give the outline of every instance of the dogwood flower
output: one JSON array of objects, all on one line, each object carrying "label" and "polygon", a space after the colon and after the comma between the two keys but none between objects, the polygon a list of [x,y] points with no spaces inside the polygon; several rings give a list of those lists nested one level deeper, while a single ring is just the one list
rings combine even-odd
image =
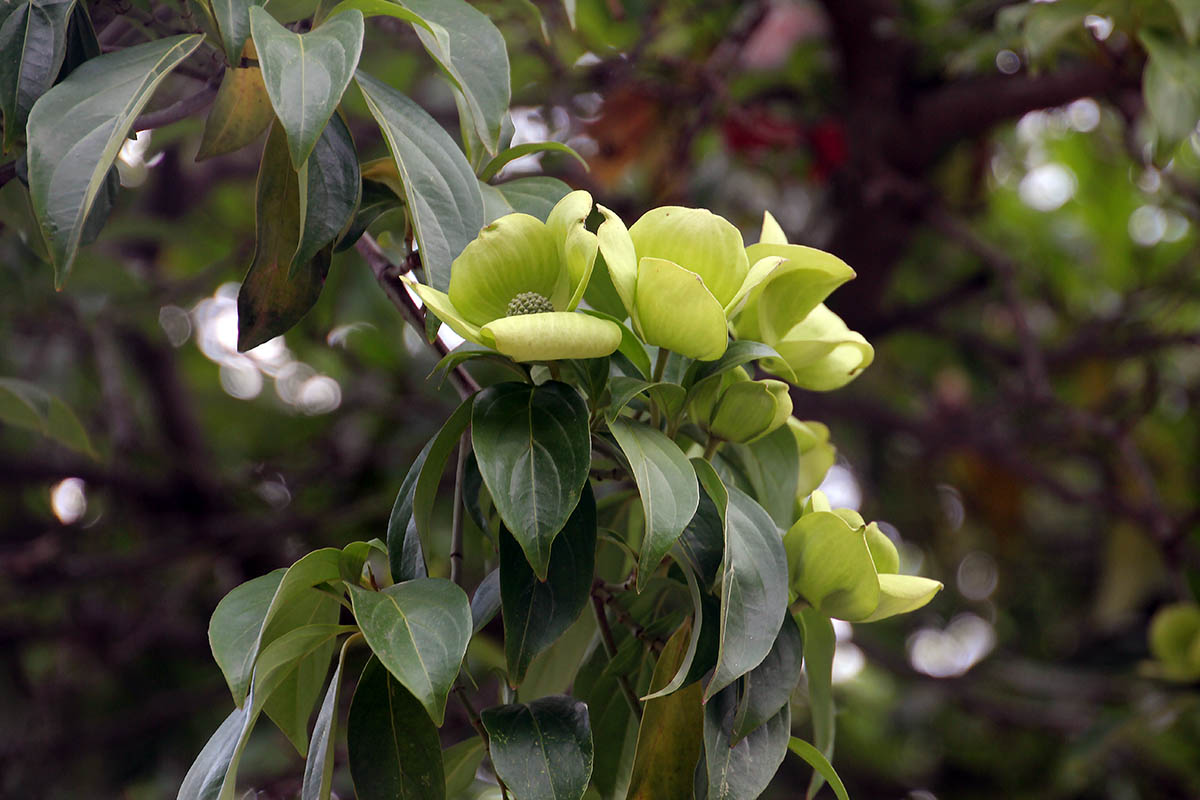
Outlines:
[{"label": "dogwood flower", "polygon": [[806,505],[805,512],[783,537],[788,560],[789,588],[793,596],[799,596],[828,616],[853,622],[871,622],[915,610],[927,604],[944,587],[941,583],[924,577],[898,574],[899,558],[896,547],[875,523],[866,524],[857,512],[847,509],[832,509],[823,493],[815,490]]},{"label": "dogwood flower", "polygon": [[689,404],[689,413],[693,420],[712,435],[726,441],[741,443],[748,443],[767,435],[787,422],[793,407],[787,384],[777,380],[752,380],[744,369],[737,368],[701,382],[695,389]]},{"label": "dogwood flower", "polygon": [[592,198],[586,191],[574,191],[555,204],[545,223],[529,214],[508,214],[487,225],[452,263],[448,293],[406,278],[406,282],[431,311],[464,339],[489,347],[520,362],[609,356],[622,340],[618,324],[575,312],[592,272],[598,248],[596,235],[586,230],[584,222],[592,207]]}]

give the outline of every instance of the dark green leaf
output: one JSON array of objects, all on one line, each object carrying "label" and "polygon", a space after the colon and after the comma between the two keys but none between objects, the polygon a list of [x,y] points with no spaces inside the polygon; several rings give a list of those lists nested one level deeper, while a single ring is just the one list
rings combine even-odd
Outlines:
[{"label": "dark green leaf", "polygon": [[89,60],[39,98],[31,109],[27,126],[29,182],[32,204],[48,243],[56,274],[56,285],[61,286],[71,268],[82,237],[86,219],[132,125],[161,80],[202,43],[201,35],[178,36],[147,42]]},{"label": "dark green leaf", "polygon": [[60,82],[83,63],[102,54],[102,48],[85,3],[76,2],[70,20],[68,27],[64,60],[55,82]]},{"label": "dark green leaf", "polygon": [[521,546],[538,579],[546,580],[552,542],[578,503],[590,466],[589,414],[586,404],[573,387],[553,381],[537,386],[525,383],[501,383],[488,388],[478,395],[472,417],[472,440],[481,473],[502,520]]},{"label": "dark green leaf", "polygon": [[803,656],[803,640],[800,630],[790,614],[785,614],[779,633],[771,650],[762,662],[744,676],[742,689],[731,737],[734,744],[775,715],[782,706],[786,705],[800,679]]},{"label": "dark green leaf", "polygon": [[[223,788],[227,781],[227,777],[232,772],[234,777],[230,784],[236,781],[237,760],[257,716],[248,704],[233,711],[212,735],[187,772],[177,794],[177,800],[217,800],[225,794]],[[230,785],[228,790],[231,795],[234,787]]]},{"label": "dark green leaf", "polygon": [[[832,758],[835,734],[835,711],[832,690],[832,669],[836,640],[831,620],[815,608],[809,607],[802,610],[799,615],[803,630],[804,656],[804,668],[807,679],[814,734],[814,744],[826,759]],[[819,791],[824,779],[818,770],[813,776],[806,795],[811,798]]]},{"label": "dark green leaf", "polygon": [[351,586],[350,590],[355,616],[370,647],[383,664],[420,702],[437,725],[443,722],[447,694],[458,674],[472,631],[469,601],[462,589],[447,580],[436,578],[419,578],[375,592]]},{"label": "dark green leaf", "polygon": [[71,449],[95,458],[96,454],[91,445],[86,431],[73,412],[58,398],[27,382],[9,378],[0,378],[0,422],[32,430]]},{"label": "dark green leaf", "polygon": [[311,599],[302,623],[275,639],[261,651],[255,666],[253,693],[262,704],[262,708],[294,745],[301,756],[306,756],[308,747],[308,721],[324,684],[337,636],[356,631],[353,626],[336,625],[341,606],[333,596],[309,589],[307,594]]},{"label": "dark green leaf", "polygon": [[341,653],[314,725],[309,752],[306,760],[301,791],[301,800],[329,800],[334,770],[337,718],[337,701],[341,685],[346,653],[350,643],[349,638],[341,649]]},{"label": "dark green leaf", "polygon": [[[286,132],[292,166],[298,170],[304,165],[336,108],[357,66],[361,52],[364,29],[362,15],[354,10],[341,14],[306,34],[294,33],[281,25],[264,9],[253,5],[249,11],[250,25],[267,93],[280,123]],[[342,157],[335,152],[331,157],[336,160]],[[325,169],[333,169],[332,162]]]},{"label": "dark green leaf", "polygon": [[267,0],[210,0],[210,5],[221,39],[228,63],[232,65],[239,65],[246,39],[252,34],[249,13],[250,6],[260,6],[265,4]]},{"label": "dark green leaf", "polygon": [[668,417],[674,416],[682,409],[685,399],[685,392],[678,384],[667,382],[650,382],[635,377],[617,376],[611,380],[611,400],[606,413],[609,419],[615,419],[633,399],[642,394],[647,394]]},{"label": "dark green leaf", "polygon": [[241,706],[249,689],[254,660],[257,656],[262,629],[273,599],[286,570],[281,568],[242,584],[230,591],[218,604],[212,615],[208,631],[209,642],[214,658],[222,672],[231,691],[235,704]]},{"label": "dark green leaf", "polygon": [[[428,445],[429,449],[419,473],[413,492],[411,515],[416,524],[416,530],[427,537],[432,535],[432,515],[438,487],[450,455],[458,444],[471,419],[475,396],[466,399],[451,415]],[[392,529],[389,525],[389,547],[392,540]]]},{"label": "dark green leaf", "polygon": [[[386,536],[391,576],[395,583],[424,577],[428,574],[419,533],[415,522],[413,510],[418,479],[431,451],[440,439],[436,434],[422,449],[410,467],[403,481],[390,514]],[[447,447],[440,465],[444,468],[449,449]],[[453,439],[447,436],[452,446]]]},{"label": "dark green leaf", "polygon": [[720,511],[707,492],[702,492],[700,496],[696,513],[688,524],[678,541],[679,553],[692,572],[696,574],[705,589],[715,584],[724,552],[724,522]]},{"label": "dark green leaf", "polygon": [[404,188],[407,210],[413,225],[428,283],[441,291],[448,290],[450,264],[478,234],[483,225],[483,206],[478,183],[468,162],[453,140],[428,113],[406,96],[359,71],[356,80],[388,144]]},{"label": "dark green leaf", "polygon": [[472,628],[475,634],[490,622],[501,609],[501,603],[500,568],[492,570],[477,587],[471,599]]},{"label": "dark green leaf", "polygon": [[386,670],[377,658],[372,658],[362,673],[351,704],[347,725],[347,739],[350,769],[356,795],[361,800],[442,800],[446,795],[442,756],[437,730],[422,708],[422,703]]},{"label": "dark green leaf", "polygon": [[756,499],[771,516],[777,525],[786,530],[795,520],[796,495],[800,476],[800,455],[795,434],[785,424],[766,436],[746,445],[727,445],[722,455],[729,458],[731,452],[735,454],[744,475],[748,480]]},{"label": "dark green leaf", "polygon": [[695,472],[687,458],[674,442],[656,429],[622,419],[609,421],[609,427],[629,462],[641,497],[645,521],[645,527],[638,567],[638,591],[642,590],[646,583],[696,512],[699,496]]},{"label": "dark green leaf", "polygon": [[580,800],[587,788],[592,772],[593,750],[587,705],[572,697],[558,695],[541,698],[530,703],[503,705],[484,710],[480,717],[489,736],[491,759],[498,775],[519,800]]},{"label": "dark green leaf", "polygon": [[779,358],[778,353],[769,345],[747,340],[731,342],[723,356],[714,361],[695,361],[688,369],[683,381],[685,387],[691,387],[700,381],[762,358]]},{"label": "dark green leaf", "polygon": [[500,535],[500,586],[505,632],[504,639],[509,681],[515,685],[521,683],[531,659],[547,648],[574,623],[589,599],[594,570],[597,528],[595,502],[590,489],[586,484],[581,499],[552,546],[546,581],[539,581],[531,569],[520,546],[503,526]]},{"label": "dark green leaf", "polygon": [[[693,610],[687,646],[677,670],[666,685],[642,699],[648,700],[658,696],[666,696],[699,680],[715,666],[720,642],[720,611],[718,601],[700,588],[696,575],[687,563],[680,563],[686,577]],[[679,561],[677,548],[675,558]],[[708,498],[703,496],[702,503]]]},{"label": "dark green leaf", "polygon": [[767,513],[750,497],[734,487],[727,487],[729,501],[725,516],[725,543],[721,587],[721,626],[720,649],[717,666],[705,692],[706,702],[719,691],[756,666],[766,657],[774,642],[786,610],[788,597],[786,556],[779,531]]},{"label": "dark green leaf", "polygon": [[4,150],[8,149],[24,135],[26,122],[34,102],[51,87],[64,61],[68,27],[75,0],[32,0],[28,2],[6,2],[0,6],[0,107],[4,121]]},{"label": "dark green leaf", "polygon": [[588,165],[585,159],[569,146],[555,141],[525,143],[512,147],[496,155],[483,169],[479,175],[480,180],[487,182],[493,177],[506,165],[516,159],[530,154],[547,151],[564,153],[573,157],[587,170]]},{"label": "dark green leaf", "polygon": [[754,800],[766,789],[786,754],[790,735],[790,706],[786,704],[773,717],[735,745],[731,742],[731,732],[737,704],[737,688],[731,686],[720,692],[706,703],[704,718],[704,750],[707,769],[707,799],[712,800]]},{"label": "dark green leaf", "polygon": [[256,207],[256,251],[238,296],[238,349],[243,352],[284,333],[296,324],[315,304],[324,285],[331,259],[331,248],[323,249],[309,262],[294,270],[294,277],[289,277],[289,268],[299,240],[299,217],[300,203],[298,178],[290,163],[283,129],[276,123],[267,139],[258,177]]}]

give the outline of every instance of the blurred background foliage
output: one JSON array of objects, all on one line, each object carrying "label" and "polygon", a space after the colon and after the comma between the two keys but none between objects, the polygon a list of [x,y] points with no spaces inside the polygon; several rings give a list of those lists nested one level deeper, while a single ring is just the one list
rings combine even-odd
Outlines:
[{"label": "blurred background foliage", "polygon": [[[516,141],[563,140],[586,157],[590,171],[554,153],[521,159],[506,174],[547,173],[590,192],[631,221],[654,204],[705,205],[737,222],[752,242],[766,207],[794,241],[827,248],[860,273],[829,304],[878,348],[874,365],[850,387],[831,394],[795,393],[797,415],[829,424],[840,457],[825,486],[834,501],[892,526],[906,562],[949,587],[927,609],[893,621],[839,628],[837,767],[855,798],[1179,798],[1200,796],[1200,705],[1193,686],[1161,680],[1147,649],[1148,620],[1164,604],[1193,601],[1200,584],[1200,435],[1195,409],[1200,396],[1200,48],[1200,6],[1189,0],[868,0],[705,2],[491,0],[477,3],[504,31],[512,60]],[[246,355],[236,353],[236,289],[253,251],[256,148],[195,164],[203,114],[139,136],[122,151],[124,190],[101,239],[81,253],[70,285],[59,294],[37,252],[17,182],[0,189],[0,376],[31,382],[73,408],[97,452],[95,459],[13,426],[0,426],[0,794],[9,797],[168,797],[229,703],[204,635],[210,610],[231,587],[321,546],[380,536],[409,461],[451,408],[453,392],[427,377],[435,358],[403,323],[356,252],[337,255],[321,300],[297,328]],[[406,27],[383,19],[369,23],[365,68],[415,97],[457,135],[453,98]],[[295,795],[300,761],[266,732],[244,759],[243,774],[263,798]],[[126,16],[177,26],[177,4],[90,1],[104,44],[113,48],[145,38]],[[362,158],[386,153],[353,90],[345,103]],[[789,760],[767,796],[797,797],[807,771]],[[285,20],[312,14],[301,0],[271,8]],[[445,543],[428,542],[432,570],[445,569]]]}]

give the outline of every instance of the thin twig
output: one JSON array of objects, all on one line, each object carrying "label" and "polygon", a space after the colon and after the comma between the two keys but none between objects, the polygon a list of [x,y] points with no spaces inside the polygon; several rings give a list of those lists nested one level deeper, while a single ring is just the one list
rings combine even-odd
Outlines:
[{"label": "thin twig", "polygon": [[[594,591],[592,595],[592,607],[599,629],[603,645],[610,661],[616,657],[617,649],[607,617],[604,600],[600,594]],[[636,719],[641,720],[641,710],[636,693],[633,690],[624,674],[618,674],[616,678],[623,695]]]},{"label": "thin twig", "polygon": [[468,433],[464,432],[461,437],[458,448],[457,463],[455,476],[454,501],[452,512],[452,537],[449,557],[450,563],[450,581],[461,586],[463,554],[463,489],[466,457],[470,441]]},{"label": "thin twig", "polygon": [[138,131],[161,128],[186,118],[207,108],[214,100],[219,89],[215,83],[210,82],[197,92],[181,99],[167,107],[140,116],[135,120],[133,130]]}]

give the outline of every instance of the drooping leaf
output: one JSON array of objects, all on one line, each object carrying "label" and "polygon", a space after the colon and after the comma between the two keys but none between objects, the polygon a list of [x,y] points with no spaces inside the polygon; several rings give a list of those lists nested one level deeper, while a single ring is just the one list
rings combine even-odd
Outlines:
[{"label": "drooping leaf", "polygon": [[728,506],[725,515],[725,541],[721,593],[721,627],[720,650],[716,669],[705,690],[706,703],[719,691],[756,666],[767,656],[779,630],[788,600],[786,556],[778,529],[767,513],[749,496],[732,486],[727,486]]},{"label": "drooping leaf", "polygon": [[790,706],[786,704],[773,717],[735,745],[732,741],[731,733],[737,705],[737,688],[731,685],[706,702],[704,717],[704,754],[707,770],[707,799],[712,800],[754,800],[764,791],[774,776],[787,752],[790,735]]},{"label": "drooping leaf", "polygon": [[[836,639],[831,620],[815,608],[809,607],[799,612],[799,619],[803,628],[804,654],[804,669],[806,674],[813,727],[814,745],[827,760],[832,758],[835,735],[835,712],[832,690],[832,670]],[[819,769],[813,776],[807,791],[807,798],[814,797],[823,783],[824,779]]]},{"label": "drooping leaf", "polygon": [[479,177],[481,181],[488,181],[508,164],[517,159],[531,154],[543,152],[555,152],[564,153],[573,157],[587,170],[588,165],[585,159],[570,147],[562,143],[553,141],[531,142],[511,147],[498,154],[481,170]]},{"label": "drooping leaf", "polygon": [[263,6],[268,0],[208,0],[221,38],[228,64],[234,66],[239,65],[245,43],[251,34],[251,25],[248,10],[253,6]]},{"label": "drooping leaf", "polygon": [[762,358],[779,358],[779,354],[768,345],[748,340],[741,340],[730,343],[721,358],[711,361],[695,361],[688,369],[683,382],[685,386],[693,386],[703,380]]},{"label": "drooping leaf", "polygon": [[741,693],[730,739],[735,744],[777,713],[782,706],[786,705],[800,679],[803,656],[803,639],[797,624],[789,614],[785,614],[780,630],[770,652],[760,664],[744,676]]},{"label": "drooping leaf", "polygon": [[478,395],[472,417],[472,440],[481,474],[505,525],[517,540],[539,580],[546,580],[552,543],[577,504],[588,475],[591,444],[587,406],[574,387],[553,381],[536,386],[524,383],[504,383],[491,386]]},{"label": "drooping leaf", "polygon": [[95,458],[96,454],[92,447],[86,431],[71,409],[56,397],[28,382],[10,378],[0,378],[0,422],[34,431],[68,448]]},{"label": "drooping leaf", "polygon": [[32,204],[48,243],[56,275],[56,285],[61,286],[70,270],[83,235],[85,222],[131,126],[161,80],[201,44],[201,35],[179,35],[144,43],[89,60],[34,102],[27,124],[29,185]]},{"label": "drooping leaf", "polygon": [[656,429],[623,419],[609,421],[609,427],[629,462],[641,497],[645,520],[645,527],[638,567],[638,591],[642,590],[658,565],[694,516],[699,502],[699,492],[694,470],[687,458],[674,442]]},{"label": "drooping leaf", "polygon": [[586,484],[582,496],[551,548],[546,581],[539,581],[533,572],[520,546],[508,531],[502,527],[500,537],[500,590],[505,630],[504,642],[509,681],[515,685],[521,683],[531,659],[548,647],[575,622],[588,600],[593,579],[597,530],[595,502],[590,489]]},{"label": "drooping leaf", "polygon": [[319,298],[331,261],[331,249],[327,247],[316,254],[312,260],[295,270],[289,269],[299,241],[300,211],[299,180],[289,161],[286,138],[282,128],[276,123],[267,139],[258,176],[256,206],[256,245],[255,254],[238,295],[238,350],[244,352],[286,332],[308,312]]},{"label": "drooping leaf", "polygon": [[[718,507],[705,491],[700,494],[697,510],[677,542],[679,554],[706,589],[716,582],[724,552],[724,519]],[[698,459],[694,459],[692,463],[696,465]]]},{"label": "drooping leaf", "polygon": [[849,800],[849,796],[842,781],[826,757],[810,743],[795,737],[789,739],[788,749],[806,761],[824,780],[828,781],[838,800]]},{"label": "drooping leaf", "polygon": [[687,394],[679,384],[667,381],[652,382],[629,376],[616,376],[612,378],[610,395],[611,399],[606,415],[611,419],[616,418],[620,413],[633,399],[642,394],[646,394],[670,418],[682,411]]},{"label": "drooping leaf", "polygon": [[177,800],[217,800],[222,793],[222,788],[231,770],[236,770],[236,760],[257,715],[249,704],[232,711],[210,738],[189,769],[177,794]]},{"label": "drooping leaf", "polygon": [[500,571],[498,567],[487,574],[476,588],[471,600],[471,607],[473,632],[477,633],[491,621],[500,610],[502,605],[500,579]]},{"label": "drooping leaf", "polygon": [[377,592],[350,586],[350,591],[355,615],[368,644],[380,661],[419,701],[437,725],[441,725],[450,688],[456,678],[472,632],[469,601],[461,588],[446,580],[438,578],[420,578],[391,586]]},{"label": "drooping leaf", "polygon": [[360,199],[361,185],[357,153],[349,130],[339,115],[334,114],[325,127],[310,156],[299,171],[298,184],[300,191],[300,240],[290,266],[291,275],[314,257],[319,250],[333,243],[351,222]]},{"label": "drooping leaf", "polygon": [[[684,690],[646,701],[639,729],[634,763],[627,797],[631,800],[691,800],[694,770],[700,754],[703,728],[703,707],[701,703],[701,686],[697,683]],[[655,667],[650,686],[652,695],[664,689],[674,674],[687,669],[684,663],[689,647],[691,625],[686,623],[673,634],[664,647]]]},{"label": "drooping leaf", "polygon": [[[387,533],[387,541],[390,569],[393,581],[397,583],[428,576],[427,570],[420,538],[414,518],[414,499],[418,478],[438,438],[436,434],[422,449],[410,467],[398,493],[389,518]],[[442,463],[443,469],[445,464],[444,458]]]},{"label": "drooping leaf", "polygon": [[481,712],[481,720],[489,736],[491,757],[497,773],[517,798],[533,800],[580,800],[587,788],[592,771],[593,746],[587,705],[573,697],[559,695],[541,698],[528,703],[497,706]]},{"label": "drooping leaf", "polygon": [[294,33],[283,26],[261,7],[252,6],[249,11],[250,25],[267,93],[279,121],[287,135],[288,149],[293,167],[298,170],[307,160],[339,102],[357,67],[362,46],[364,28],[362,14],[352,10],[332,18],[314,30],[304,34]]},{"label": "drooping leaf", "polygon": [[646,701],[662,696],[666,696],[701,679],[715,665],[719,648],[720,634],[720,621],[719,604],[713,596],[700,588],[698,580],[692,568],[680,558],[678,546],[673,553],[686,577],[693,611],[688,630],[688,640],[676,672],[666,684],[642,699]]},{"label": "drooping leaf", "polygon": [[483,205],[478,182],[468,162],[453,140],[427,112],[403,94],[359,71],[356,80],[386,140],[402,181],[408,213],[413,225],[427,282],[440,291],[448,290],[450,264],[478,234],[483,225]]},{"label": "drooping leaf", "polygon": [[446,793],[442,754],[437,729],[422,708],[422,703],[386,670],[377,658],[372,658],[363,671],[351,704],[347,725],[347,740],[351,775],[356,795],[361,800],[444,800]]},{"label": "drooping leaf", "polygon": [[330,800],[331,789],[334,770],[337,718],[337,702],[340,691],[346,654],[350,642],[349,638],[343,647],[313,728],[310,746],[305,765],[301,791],[301,800]]},{"label": "drooping leaf", "polygon": [[244,67],[231,67],[226,69],[215,99],[206,121],[201,143],[195,158],[196,162],[236,151],[256,140],[271,125],[274,115],[259,66]]},{"label": "drooping leaf", "polygon": [[30,0],[30,2],[7,2],[0,6],[0,108],[4,122],[4,150],[8,150],[25,133],[25,125],[34,102],[51,87],[64,62],[69,22],[76,0]]},{"label": "drooping leaf", "polygon": [[102,54],[102,47],[85,3],[76,2],[68,24],[64,59],[55,82],[59,82],[85,62]]},{"label": "drooping leaf", "polygon": [[767,435],[749,444],[727,446],[723,453],[727,458],[732,451],[749,482],[756,499],[771,516],[777,525],[785,529],[795,521],[794,509],[800,474],[801,459],[796,437],[788,426],[784,425]]},{"label": "drooping leaf", "polygon": [[393,541],[392,532],[395,528],[398,532],[399,519],[405,519],[404,513],[410,514],[416,526],[416,531],[426,536],[432,536],[432,519],[437,490],[449,458],[470,423],[475,400],[474,395],[463,401],[447,420],[428,445],[429,449],[421,466],[413,489],[410,512],[401,507],[401,517],[397,519],[396,528],[389,524],[389,550]]}]

